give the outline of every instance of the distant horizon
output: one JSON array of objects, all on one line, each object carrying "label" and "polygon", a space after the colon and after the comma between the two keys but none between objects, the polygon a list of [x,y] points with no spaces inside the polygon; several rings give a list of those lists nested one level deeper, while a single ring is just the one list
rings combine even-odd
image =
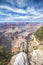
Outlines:
[{"label": "distant horizon", "polygon": [[0,22],[0,24],[3,23],[43,23],[43,22]]}]

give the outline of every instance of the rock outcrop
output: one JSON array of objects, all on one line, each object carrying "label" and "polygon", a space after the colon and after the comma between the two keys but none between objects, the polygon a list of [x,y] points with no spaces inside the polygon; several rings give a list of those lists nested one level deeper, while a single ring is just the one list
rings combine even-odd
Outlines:
[{"label": "rock outcrop", "polygon": [[33,50],[33,52],[31,54],[32,58],[31,56],[30,63],[32,65],[43,65],[43,51],[38,49],[39,50]]}]

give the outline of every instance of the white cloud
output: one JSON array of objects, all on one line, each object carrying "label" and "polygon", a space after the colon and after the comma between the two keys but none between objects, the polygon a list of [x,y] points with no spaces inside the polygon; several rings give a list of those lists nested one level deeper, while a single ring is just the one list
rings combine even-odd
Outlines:
[{"label": "white cloud", "polygon": [[28,4],[28,0],[15,0],[17,4],[18,7],[22,8],[27,6]]},{"label": "white cloud", "polygon": [[[3,9],[3,8],[16,13],[27,14],[24,16],[17,14],[16,16],[14,13],[14,17],[11,13],[8,14],[4,13],[1,11],[0,12],[0,15],[5,15],[10,17],[6,18],[2,19],[4,20],[1,19],[0,21],[4,21],[2,20],[6,21],[10,21],[9,22],[17,20],[24,20],[22,21],[26,20],[24,21],[29,20],[27,21],[31,20],[35,20],[36,18],[36,20],[42,18],[43,16],[43,14],[38,11],[33,8],[35,7],[30,7],[32,8],[28,7],[27,10],[20,9],[16,8],[12,8],[8,6],[0,5],[0,10],[2,9]],[[29,14],[29,13],[33,15],[32,16],[30,15]]]},{"label": "white cloud", "polygon": [[0,15],[2,15],[11,16],[10,12],[9,14],[4,13],[1,11],[0,10]]},{"label": "white cloud", "polygon": [[22,9],[14,8],[12,8],[8,6],[0,5],[0,9],[3,9],[1,8],[7,9],[13,12],[19,13],[26,14],[26,11]]},{"label": "white cloud", "polygon": [[40,12],[34,9],[36,8],[33,7],[29,8],[28,6],[27,11],[27,12],[33,14],[32,19],[37,19],[43,17],[43,14]]},{"label": "white cloud", "polygon": [[32,17],[28,16],[17,16],[13,17],[5,18],[5,20],[9,21],[16,20],[20,20],[18,19],[23,20],[30,19]]},{"label": "white cloud", "polygon": [[32,14],[35,15],[40,15],[40,13],[33,8],[35,7],[30,7],[32,8],[28,7],[27,10],[27,12]]},{"label": "white cloud", "polygon": [[14,0],[7,0],[7,2],[8,2],[13,5],[14,5]]},{"label": "white cloud", "polygon": [[28,4],[28,0],[7,0],[7,2],[9,2],[12,6],[16,5],[18,7],[22,8],[27,6]]},{"label": "white cloud", "polygon": [[39,9],[36,10],[41,13],[42,11],[43,13],[43,7]]},{"label": "white cloud", "polygon": [[42,13],[41,15],[31,17],[33,18],[31,19],[38,19],[43,17]]},{"label": "white cloud", "polygon": [[31,17],[29,16],[16,16],[12,17],[4,18],[4,21],[2,18],[1,21],[7,22],[5,21],[9,22],[18,21],[20,22],[21,21],[25,21],[31,19]]}]

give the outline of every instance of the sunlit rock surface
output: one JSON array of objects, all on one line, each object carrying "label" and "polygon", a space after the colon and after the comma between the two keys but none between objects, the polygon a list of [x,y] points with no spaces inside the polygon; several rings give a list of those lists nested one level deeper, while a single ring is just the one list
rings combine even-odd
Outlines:
[{"label": "sunlit rock surface", "polygon": [[13,65],[28,65],[28,63],[27,54],[23,52],[22,52],[18,54],[17,55]]},{"label": "sunlit rock surface", "polygon": [[34,50],[31,54],[32,56],[30,61],[31,65],[43,65],[43,51],[38,49],[39,50]]},{"label": "sunlit rock surface", "polygon": [[17,54],[13,56],[12,57],[10,61],[10,64],[13,65],[15,61]]}]

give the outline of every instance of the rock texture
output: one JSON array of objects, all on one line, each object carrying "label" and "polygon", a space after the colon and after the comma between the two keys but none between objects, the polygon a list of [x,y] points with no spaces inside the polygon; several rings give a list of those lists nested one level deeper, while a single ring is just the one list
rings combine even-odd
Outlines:
[{"label": "rock texture", "polygon": [[33,50],[33,52],[31,54],[32,56],[30,60],[31,65],[43,65],[43,51],[38,49],[39,50]]}]

